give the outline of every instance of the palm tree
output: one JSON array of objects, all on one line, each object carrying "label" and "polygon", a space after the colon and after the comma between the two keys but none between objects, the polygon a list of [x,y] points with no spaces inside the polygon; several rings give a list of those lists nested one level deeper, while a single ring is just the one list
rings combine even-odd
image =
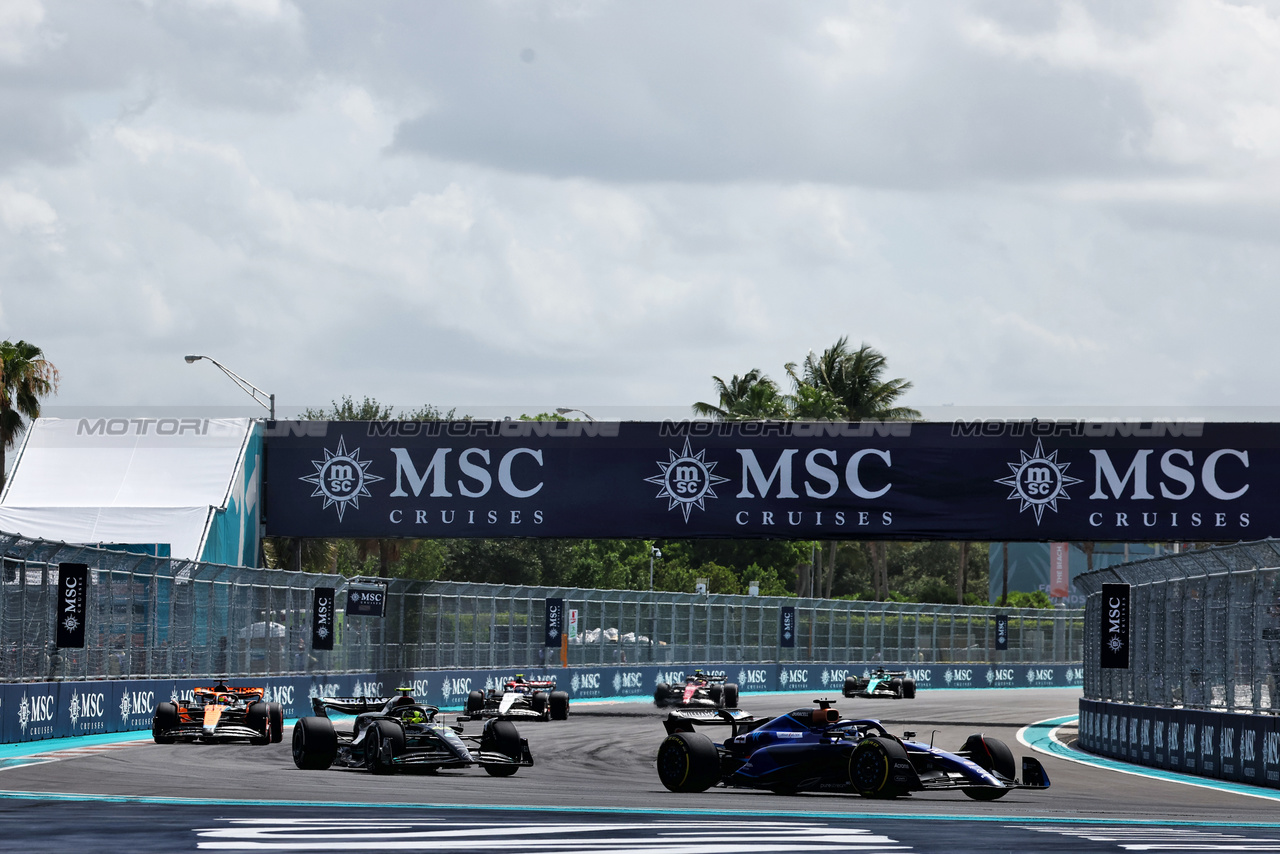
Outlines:
[{"label": "palm tree", "polygon": [[921,417],[917,410],[896,405],[897,400],[912,387],[912,382],[899,378],[885,380],[881,378],[888,364],[885,356],[866,343],[856,350],[849,350],[847,335],[818,355],[811,352],[807,355],[797,376],[793,364],[787,367],[797,385],[797,393],[803,385],[826,391],[843,409],[843,416],[851,421],[873,420],[913,420]]},{"label": "palm tree", "polygon": [[23,418],[34,419],[40,417],[40,398],[56,392],[60,377],[57,368],[45,358],[42,349],[22,340],[16,342],[0,341],[0,487],[7,478],[5,452],[15,443],[18,436],[27,426]]},{"label": "palm tree", "polygon": [[759,369],[752,369],[741,376],[735,375],[727,382],[717,376],[712,377],[719,400],[719,406],[704,402],[695,403],[692,408],[695,414],[720,420],[784,420],[790,417],[787,397],[781,393],[776,383]]}]

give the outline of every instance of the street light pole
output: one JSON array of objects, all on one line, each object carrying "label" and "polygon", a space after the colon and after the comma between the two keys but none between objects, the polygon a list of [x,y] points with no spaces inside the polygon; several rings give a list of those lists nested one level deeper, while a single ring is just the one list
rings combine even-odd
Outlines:
[{"label": "street light pole", "polygon": [[650,554],[650,566],[649,579],[650,591],[652,592],[654,588],[654,562],[655,558],[661,558],[663,553],[656,547],[651,547]]},{"label": "street light pole", "polygon": [[275,421],[275,394],[268,394],[247,381],[212,357],[201,355],[185,355],[184,359],[189,365],[199,360],[208,360],[230,378],[240,388],[251,396],[255,401],[269,410],[269,417],[270,421]]},{"label": "street light pole", "polygon": [[582,410],[574,408],[558,407],[555,410],[557,414],[563,415],[567,415],[568,413],[575,412],[579,413],[585,417],[589,423],[597,421],[588,413]]}]

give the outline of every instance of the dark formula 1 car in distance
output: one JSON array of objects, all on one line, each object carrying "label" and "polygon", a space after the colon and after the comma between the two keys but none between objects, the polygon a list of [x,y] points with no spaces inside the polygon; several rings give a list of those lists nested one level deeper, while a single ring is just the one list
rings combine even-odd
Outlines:
[{"label": "dark formula 1 car in distance", "polygon": [[[1016,789],[1046,789],[1050,784],[1041,764],[1032,757],[1022,757],[1020,781],[1011,750],[1000,740],[980,734],[971,735],[960,749],[951,753],[914,740],[915,734],[907,731],[901,739],[890,734],[877,720],[844,720],[829,700],[821,699],[817,709],[801,708],[770,720],[756,719],[742,711],[712,710],[673,711],[664,723],[669,734],[658,750],[657,767],[663,786],[674,792],[701,792],[715,785],[761,789],[790,794],[801,792],[850,792],[866,797],[891,798],[919,791],[958,790],[975,800],[993,801]],[[694,730],[695,725],[718,724],[731,726],[731,737],[719,745]]]},{"label": "dark formula 1 car in distance", "polygon": [[[315,715],[300,719],[293,729],[292,754],[296,767],[316,771],[334,766],[369,770],[378,775],[411,768],[432,772],[441,769],[457,769],[480,765],[490,776],[505,777],[534,764],[527,744],[510,721],[487,719],[479,735],[464,736],[462,725],[449,725],[438,719],[439,707],[417,703],[407,689],[399,689],[401,695],[391,698],[312,698]],[[329,717],[329,711],[356,716],[350,731],[339,731]]]},{"label": "dark formula 1 car in distance", "polygon": [[193,692],[193,702],[160,702],[154,710],[152,732],[155,743],[168,744],[180,741],[220,742],[247,738],[252,744],[263,745],[281,741],[283,736],[283,707],[278,703],[264,701],[265,689],[257,687],[229,687],[220,682],[213,687],[196,688]]},{"label": "dark formula 1 car in distance", "polygon": [[664,682],[656,684],[653,701],[658,708],[671,707],[737,708],[739,691],[737,684],[727,682],[725,675],[714,675],[704,674],[700,669],[685,677],[685,684],[674,686]]},{"label": "dark formula 1 car in distance", "polygon": [[878,668],[863,677],[847,676],[841,693],[846,697],[901,699],[914,699],[916,691],[915,681],[907,676],[906,671],[888,671],[883,668]]},{"label": "dark formula 1 car in distance", "polygon": [[464,715],[459,720],[483,719],[487,718],[541,720],[567,720],[569,712],[569,696],[567,692],[557,690],[555,677],[526,680],[522,674],[517,674],[514,678],[506,681],[499,687],[483,691],[471,691],[467,699]]}]

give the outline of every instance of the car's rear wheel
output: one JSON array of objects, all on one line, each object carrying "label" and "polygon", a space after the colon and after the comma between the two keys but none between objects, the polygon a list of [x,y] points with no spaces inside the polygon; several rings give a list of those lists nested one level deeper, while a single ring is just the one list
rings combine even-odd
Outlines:
[{"label": "car's rear wheel", "polygon": [[259,733],[259,736],[249,738],[251,744],[258,745],[265,745],[271,743],[271,728],[268,704],[264,702],[254,702],[247,707],[245,714],[245,725]]},{"label": "car's rear wheel", "polygon": [[668,736],[660,746],[657,757],[657,768],[661,782],[670,791],[682,793],[703,792],[720,781],[721,773],[719,753],[714,743],[702,734],[687,732],[677,732]]},{"label": "car's rear wheel", "polygon": [[483,711],[484,707],[484,694],[480,691],[471,691],[468,696],[466,703],[466,713],[469,715]]},{"label": "car's rear wheel", "polygon": [[567,692],[559,691],[555,691],[550,694],[549,702],[550,704],[550,716],[552,720],[567,720],[569,713],[569,697]]},{"label": "car's rear wheel", "polygon": [[893,798],[905,794],[907,787],[894,779],[893,767],[896,760],[909,761],[905,749],[895,740],[877,736],[867,736],[861,740],[850,756],[848,770],[850,784],[862,797]]},{"label": "car's rear wheel", "polygon": [[657,706],[662,706],[667,704],[671,690],[671,686],[667,683],[661,682],[656,685],[654,693],[654,701]]},{"label": "car's rear wheel", "polygon": [[914,699],[916,692],[916,685],[913,679],[902,679],[902,698],[907,699]]},{"label": "car's rear wheel", "polygon": [[163,744],[171,744],[177,741],[176,736],[164,734],[175,729],[180,725],[179,713],[176,704],[167,702],[157,704],[153,718],[153,738],[156,743]]},{"label": "car's rear wheel", "polygon": [[[518,762],[521,756],[521,741],[516,726],[509,721],[495,721],[485,730],[481,745],[481,751],[500,753]],[[506,777],[517,773],[518,765],[487,765],[483,768],[489,775],[497,777]]]},{"label": "car's rear wheel", "polygon": [[[403,754],[406,744],[405,735],[402,726],[393,721],[385,719],[379,719],[372,722],[365,736],[365,767],[374,774],[383,775],[393,773],[394,767],[391,760]],[[384,745],[389,748],[389,756],[383,756]]]},{"label": "car's rear wheel", "polygon": [[337,749],[337,738],[331,720],[320,717],[306,717],[299,720],[294,727],[292,741],[292,756],[297,767],[306,770],[321,770],[329,768],[336,757]]},{"label": "car's rear wheel", "polygon": [[280,743],[283,738],[283,726],[284,718],[282,704],[273,702],[268,704],[268,717],[270,725],[271,735],[271,743]]},{"label": "car's rear wheel", "polygon": [[737,684],[733,683],[728,683],[724,686],[723,701],[724,708],[734,709],[738,708],[739,698],[739,689]]},{"label": "car's rear wheel", "polygon": [[857,692],[858,688],[857,679],[852,676],[847,676],[844,681],[844,684],[842,694],[847,697],[851,697]]}]

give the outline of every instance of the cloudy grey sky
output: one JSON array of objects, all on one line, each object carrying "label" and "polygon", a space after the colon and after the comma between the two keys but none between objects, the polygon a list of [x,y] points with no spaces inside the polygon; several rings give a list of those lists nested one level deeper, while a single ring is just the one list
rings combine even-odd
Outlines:
[{"label": "cloudy grey sky", "polygon": [[681,407],[712,396],[710,379],[759,367],[782,380],[782,365],[845,335],[883,350],[893,374],[914,380],[913,406],[1268,405],[1280,400],[1275,352],[1280,300],[1280,3],[969,0],[965,2],[333,2],[274,0],[0,0],[0,337],[36,342],[63,372],[60,406],[242,405],[247,399],[208,364],[185,365],[183,353],[208,353],[276,395],[282,414],[348,394],[396,403],[539,411],[555,407]]}]

